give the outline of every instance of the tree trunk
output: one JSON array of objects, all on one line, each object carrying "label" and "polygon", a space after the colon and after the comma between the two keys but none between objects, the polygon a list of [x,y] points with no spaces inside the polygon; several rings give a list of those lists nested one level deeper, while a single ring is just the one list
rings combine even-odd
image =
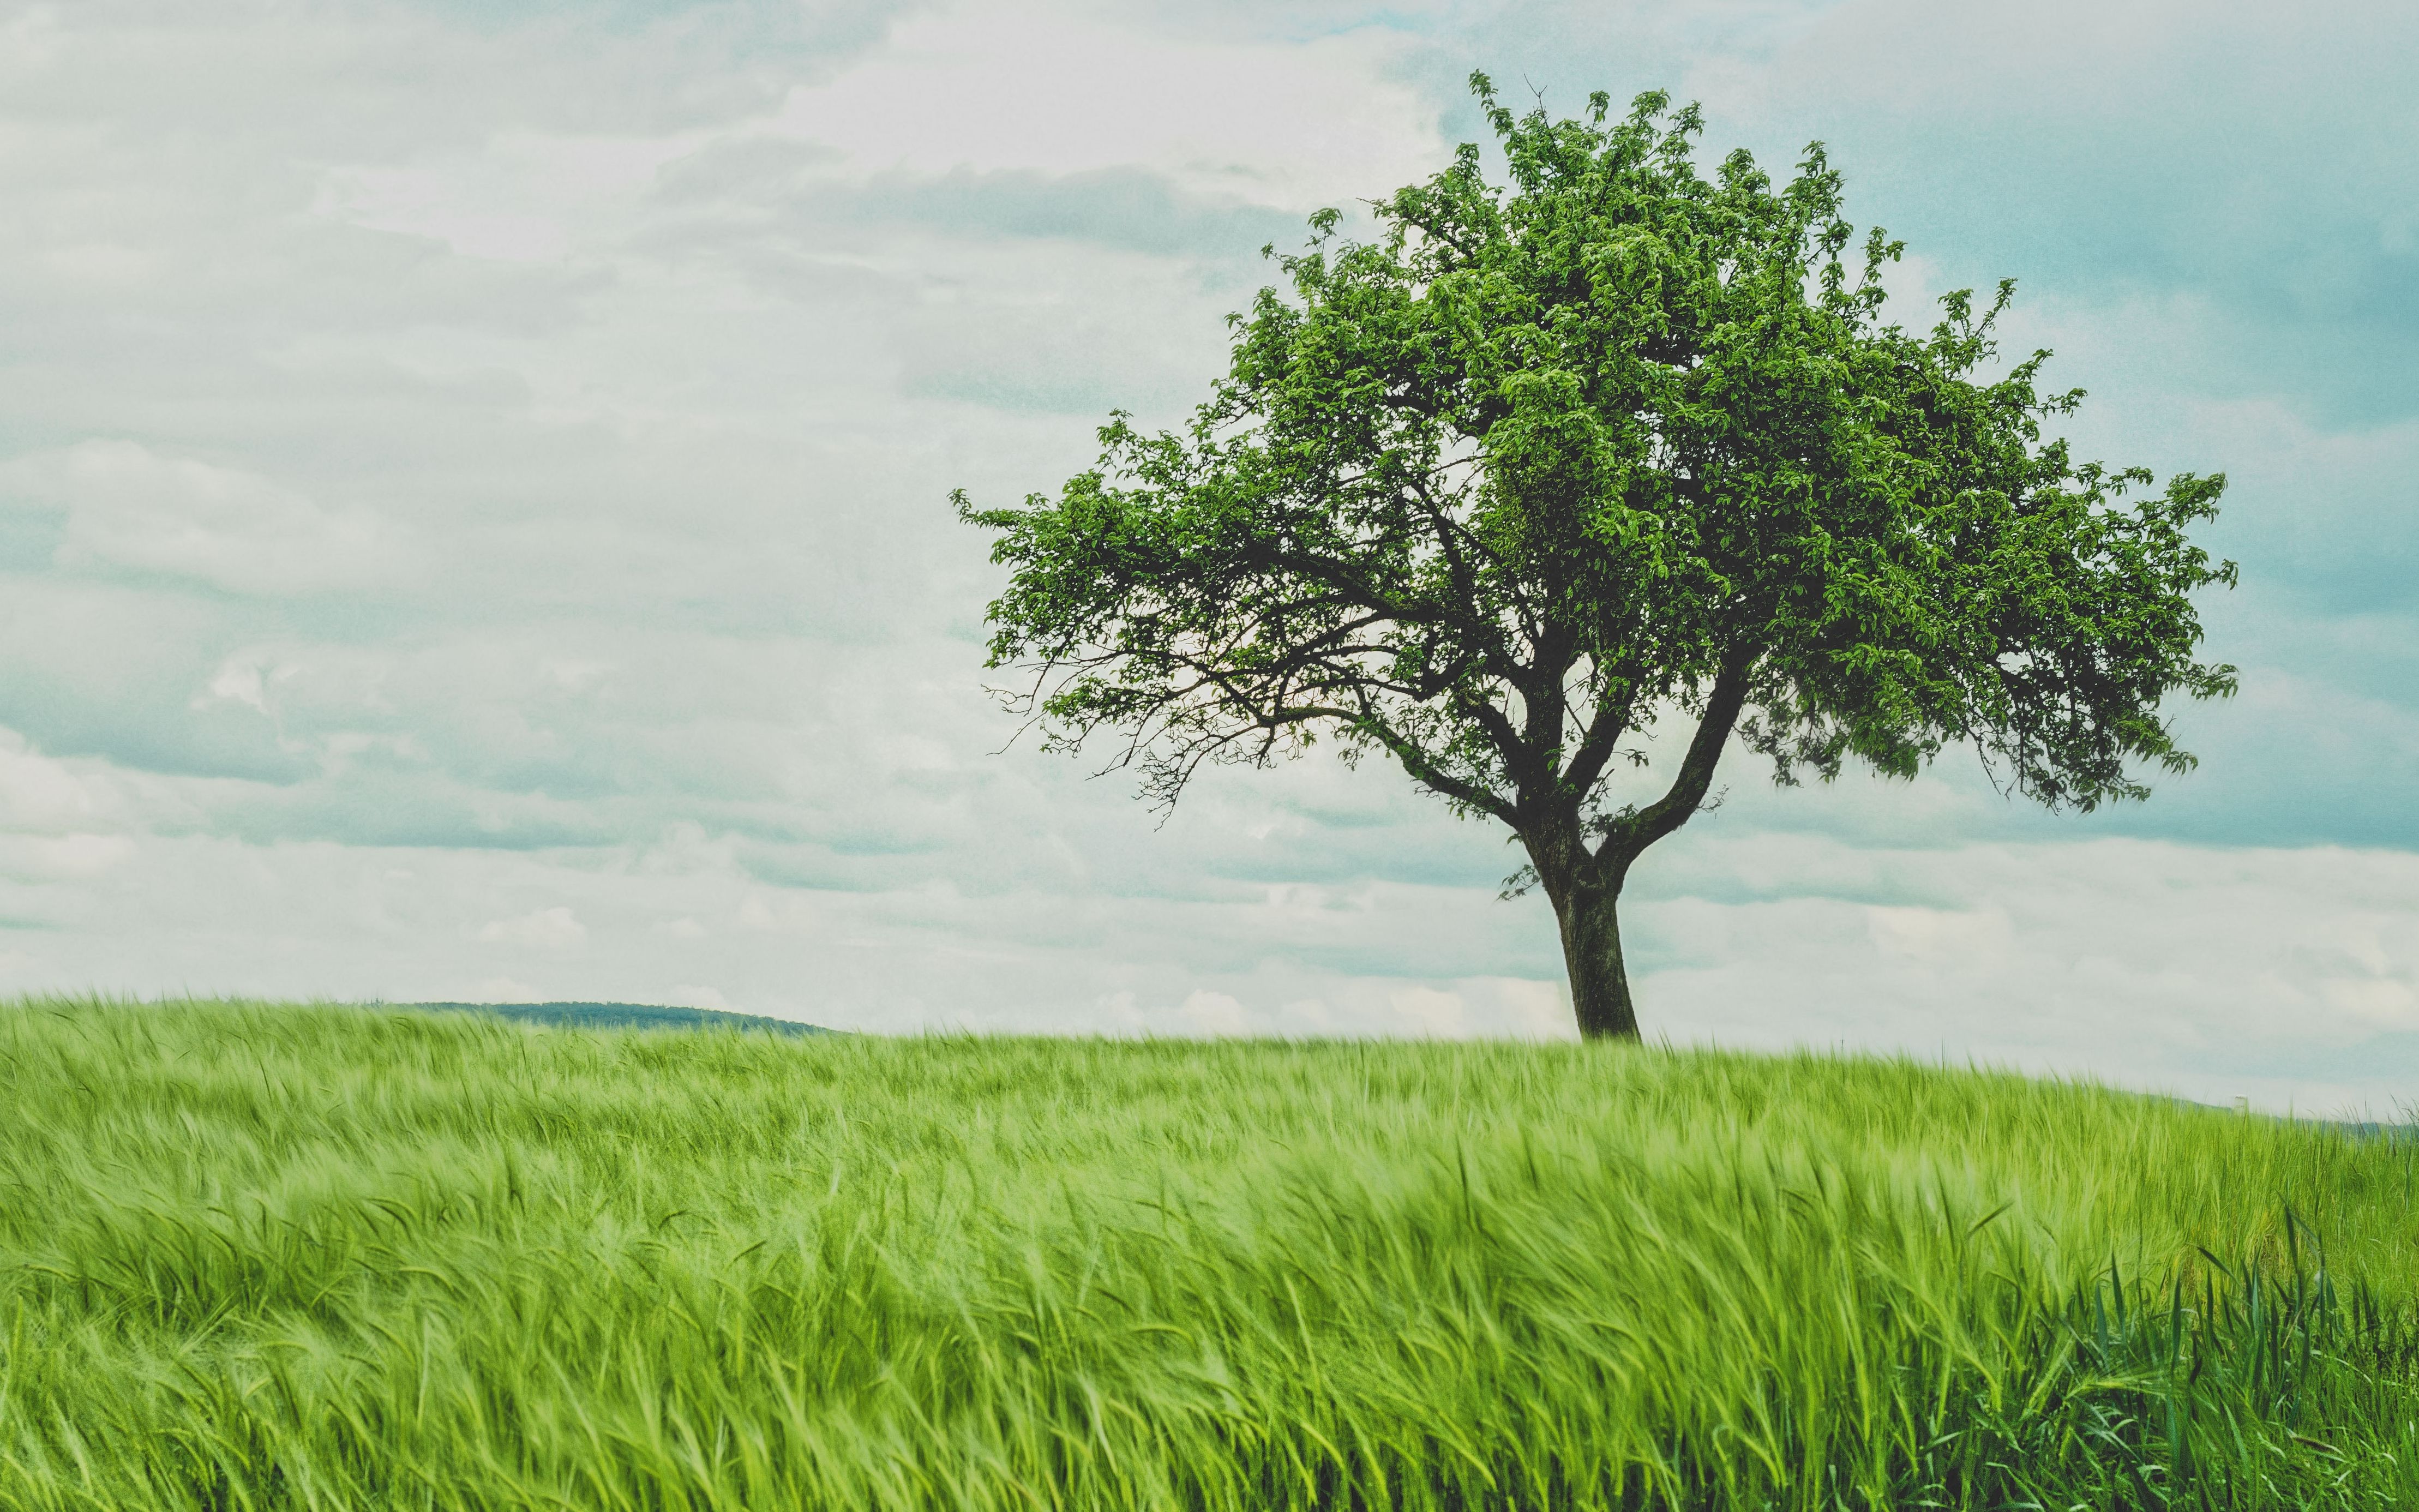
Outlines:
[{"label": "tree trunk", "polygon": [[1555,891],[1553,897],[1579,1027],[1583,1038],[1637,1041],[1641,1035],[1624,962],[1617,917],[1618,883],[1612,885],[1582,884]]}]

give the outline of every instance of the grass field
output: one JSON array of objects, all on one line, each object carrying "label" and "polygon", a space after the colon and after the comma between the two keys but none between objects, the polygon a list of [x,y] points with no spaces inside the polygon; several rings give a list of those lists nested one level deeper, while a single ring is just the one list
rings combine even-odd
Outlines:
[{"label": "grass field", "polygon": [[2366,1507],[2419,1507],[2412,1147],[2081,1088],[1896,1063],[1564,1046],[1113,1042],[560,1031],[465,1015],[250,1005],[140,1007],[32,1002],[0,1011],[0,1508],[209,1508]]}]

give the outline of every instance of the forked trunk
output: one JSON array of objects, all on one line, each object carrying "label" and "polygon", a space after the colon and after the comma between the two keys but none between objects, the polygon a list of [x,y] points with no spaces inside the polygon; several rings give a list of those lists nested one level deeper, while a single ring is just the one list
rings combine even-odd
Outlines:
[{"label": "forked trunk", "polygon": [[1610,742],[1595,751],[1575,786],[1566,773],[1550,787],[1523,788],[1521,805],[1502,815],[1515,826],[1531,857],[1531,871],[1555,908],[1579,1027],[1584,1039],[1640,1040],[1637,1016],[1625,967],[1616,904],[1630,867],[1646,848],[1679,828],[1701,808],[1723,748],[1741,712],[1758,651],[1744,642],[1727,650],[1681,766],[1665,795],[1646,807],[1588,816],[1580,800],[1601,771]]},{"label": "forked trunk", "polygon": [[1617,915],[1618,886],[1582,885],[1564,889],[1554,900],[1577,1021],[1583,1039],[1640,1039],[1637,1017],[1625,968]]}]

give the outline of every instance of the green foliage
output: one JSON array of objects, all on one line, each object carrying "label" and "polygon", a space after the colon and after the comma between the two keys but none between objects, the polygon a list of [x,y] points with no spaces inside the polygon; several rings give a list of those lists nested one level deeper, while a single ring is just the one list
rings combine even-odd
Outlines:
[{"label": "green foliage", "polygon": [[[2234,670],[2198,662],[2192,591],[2235,579],[2187,536],[2212,515],[2225,480],[2181,472],[2152,495],[2149,472],[2077,461],[2043,427],[2082,397],[2038,388],[2044,351],[1986,378],[2011,283],[1982,303],[1959,291],[1928,332],[1884,323],[1881,274],[1903,250],[1876,228],[1853,258],[1839,175],[1816,145],[1779,186],[1742,150],[1700,175],[1697,114],[1649,93],[1619,119],[1600,94],[1584,120],[1516,116],[1474,75],[1510,175],[1490,184],[1474,146],[1434,177],[1378,203],[1372,240],[1339,240],[1333,211],[1234,327],[1232,366],[1184,433],[1145,433],[1121,413],[1102,429],[1100,465],[1019,508],[959,509],[993,531],[1012,581],[991,608],[993,666],[1024,665],[1036,680],[1014,701],[1065,748],[1109,731],[1168,803],[1205,761],[1268,762],[1330,733],[1353,753],[1380,749],[1462,810],[1495,816],[1520,833],[1555,900],[1592,880],[1614,890],[1632,857],[1696,811],[1723,745],[1736,732],[1787,780],[1837,774],[1850,756],[1904,777],[1952,742],[1973,746],[2005,785],[2057,808],[2145,795],[2141,764],[2189,765],[2157,710],[2165,696],[2229,693]],[[1697,723],[1660,797],[1631,802],[1616,776],[1648,757],[1639,739],[1673,716]]]},{"label": "green foliage", "polygon": [[0,1508],[2383,1508],[2419,1504],[2411,1146],[2075,1087],[1894,1063],[1570,1046],[917,1041],[538,1029],[482,1017],[228,1004],[140,1008],[49,1002],[0,1010]]}]

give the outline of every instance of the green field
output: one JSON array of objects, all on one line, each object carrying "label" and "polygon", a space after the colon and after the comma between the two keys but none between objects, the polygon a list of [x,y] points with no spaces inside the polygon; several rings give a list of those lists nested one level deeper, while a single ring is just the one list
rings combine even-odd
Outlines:
[{"label": "green field", "polygon": [[1891,1062],[1567,1046],[1121,1042],[569,1030],[463,1014],[251,1005],[0,1007],[0,1508],[1562,1507],[2419,1507],[2412,1147],[2084,1088]]}]

